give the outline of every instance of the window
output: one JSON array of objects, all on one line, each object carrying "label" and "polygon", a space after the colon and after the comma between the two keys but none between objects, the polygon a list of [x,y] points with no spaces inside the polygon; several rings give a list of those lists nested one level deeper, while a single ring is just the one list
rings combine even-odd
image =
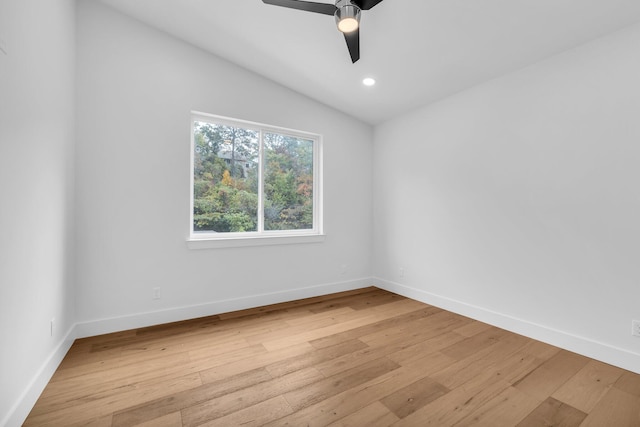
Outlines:
[{"label": "window", "polygon": [[302,241],[315,241],[307,237],[322,236],[321,211],[321,136],[312,134],[194,112],[192,116],[191,193],[191,225],[190,242],[223,241],[243,240],[242,245],[257,244],[295,243]]}]

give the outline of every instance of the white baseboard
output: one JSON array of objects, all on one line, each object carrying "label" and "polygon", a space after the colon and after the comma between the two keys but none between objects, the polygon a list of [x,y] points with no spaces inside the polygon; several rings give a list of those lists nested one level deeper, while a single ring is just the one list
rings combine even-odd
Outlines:
[{"label": "white baseboard", "polygon": [[115,332],[173,322],[197,318],[284,302],[363,288],[373,285],[370,277],[342,282],[319,285],[270,293],[260,294],[237,298],[210,302],[203,304],[188,306],[111,318],[93,320],[79,323],[76,326],[77,338],[81,338]]},{"label": "white baseboard", "polygon": [[514,317],[421,290],[378,278],[373,278],[372,283],[376,287],[462,315],[540,341],[598,360],[640,374],[640,354],[603,343]]},{"label": "white baseboard", "polygon": [[69,330],[65,336],[49,356],[31,380],[26,389],[20,396],[17,401],[6,416],[0,420],[0,426],[5,427],[16,427],[21,426],[43,391],[75,340],[75,324]]}]

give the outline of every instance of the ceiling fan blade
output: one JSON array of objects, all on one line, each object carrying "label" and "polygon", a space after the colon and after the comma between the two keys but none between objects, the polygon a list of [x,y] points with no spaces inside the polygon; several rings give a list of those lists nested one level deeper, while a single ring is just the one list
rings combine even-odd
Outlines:
[{"label": "ceiling fan blade", "polygon": [[336,6],[332,4],[320,3],[297,0],[263,0],[263,3],[273,5],[306,11],[324,14],[329,15],[334,15],[336,10]]},{"label": "ceiling fan blade", "polygon": [[354,31],[349,33],[344,33],[344,35],[350,55],[353,63],[357,62],[360,58],[359,28]]},{"label": "ceiling fan blade", "polygon": [[382,1],[383,0],[352,0],[352,3],[357,5],[360,9],[364,10],[368,10],[372,8]]}]

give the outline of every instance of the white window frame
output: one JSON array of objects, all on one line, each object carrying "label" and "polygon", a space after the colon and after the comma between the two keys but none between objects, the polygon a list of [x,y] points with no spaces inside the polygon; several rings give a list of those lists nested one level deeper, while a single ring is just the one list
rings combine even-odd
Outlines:
[{"label": "white window frame", "polygon": [[[187,244],[190,249],[198,249],[288,244],[314,243],[323,241],[325,236],[323,232],[322,159],[322,136],[317,134],[221,116],[196,111],[192,111],[191,115],[190,162],[190,190],[189,234],[187,240]],[[258,131],[260,135],[259,164],[258,231],[244,232],[194,232],[194,125],[196,121],[206,121],[214,124],[237,127]],[[263,133],[274,133],[307,139],[313,141],[313,228],[304,230],[264,230],[264,205],[263,176],[265,160],[263,146]]]}]

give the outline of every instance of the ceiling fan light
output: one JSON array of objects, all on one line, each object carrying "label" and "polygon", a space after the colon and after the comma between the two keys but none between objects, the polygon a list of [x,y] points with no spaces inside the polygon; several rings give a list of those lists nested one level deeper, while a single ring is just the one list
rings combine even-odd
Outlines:
[{"label": "ceiling fan light", "polygon": [[349,33],[354,31],[358,29],[359,25],[360,17],[360,9],[354,5],[348,4],[338,8],[335,13],[335,17],[338,28],[341,32],[345,33]]},{"label": "ceiling fan light", "polygon": [[338,23],[338,27],[340,31],[344,33],[348,33],[354,31],[358,28],[358,21],[352,18],[344,18]]}]

